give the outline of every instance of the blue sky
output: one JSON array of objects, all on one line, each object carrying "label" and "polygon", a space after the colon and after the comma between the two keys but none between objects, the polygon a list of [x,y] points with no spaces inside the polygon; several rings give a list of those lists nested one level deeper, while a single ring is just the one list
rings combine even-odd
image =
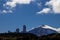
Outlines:
[{"label": "blue sky", "polygon": [[[49,26],[56,27],[56,28],[60,28],[60,12],[59,11],[60,10],[60,7],[57,4],[59,4],[60,2],[59,0],[57,0],[57,2],[54,0],[52,1],[52,0],[25,0],[25,1],[18,0],[17,2],[16,0],[12,0],[12,1],[11,0],[9,1],[9,0],[0,0],[0,32],[7,32],[9,29],[10,31],[15,31],[16,28],[19,28],[20,30],[22,30],[22,27],[25,24],[27,26],[27,30],[28,30],[34,27],[38,27],[39,25],[43,25],[44,24],[44,25],[49,25]],[[52,4],[52,2],[54,3]],[[11,3],[12,5],[10,5]],[[55,3],[56,5],[54,5]],[[58,2],[58,3],[57,2]],[[13,3],[13,4],[12,3]],[[56,3],[57,3],[57,4]],[[48,5],[49,4],[49,5]]]}]

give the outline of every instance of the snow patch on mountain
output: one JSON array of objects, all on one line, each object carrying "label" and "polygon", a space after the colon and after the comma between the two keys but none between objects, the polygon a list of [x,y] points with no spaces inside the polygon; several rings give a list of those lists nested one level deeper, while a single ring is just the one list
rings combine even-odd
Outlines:
[{"label": "snow patch on mountain", "polygon": [[51,29],[57,31],[57,29],[47,25],[42,25],[42,28],[49,29]]}]

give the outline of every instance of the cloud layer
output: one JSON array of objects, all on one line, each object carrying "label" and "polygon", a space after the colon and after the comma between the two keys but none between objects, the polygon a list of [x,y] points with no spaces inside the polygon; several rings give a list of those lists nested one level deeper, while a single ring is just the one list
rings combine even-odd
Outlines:
[{"label": "cloud layer", "polygon": [[31,4],[29,3],[33,0],[14,0],[10,1],[7,1],[5,5],[7,6],[14,7],[17,5],[15,4]]},{"label": "cloud layer", "polygon": [[[34,2],[38,5],[36,6],[40,6],[38,8],[40,7],[41,9],[42,5],[43,2],[39,3],[36,2],[36,0],[11,0],[7,1],[7,2],[3,4],[3,8],[4,7],[9,10],[5,10],[5,9],[1,11],[0,12],[3,13],[12,13],[12,9],[16,7],[18,3],[19,4],[21,4],[19,5],[24,4],[31,4],[29,3]],[[43,5],[48,6],[48,8],[46,7],[42,7],[44,8],[36,13],[38,14],[44,14],[42,13],[46,14],[49,13],[60,14],[60,7],[59,3],[60,5],[60,0],[52,0],[48,1],[45,1],[47,2]],[[32,6],[33,6],[33,5],[32,4]]]},{"label": "cloud layer", "polygon": [[[17,4],[29,4],[34,0],[11,0],[7,1],[7,2],[3,4],[4,5],[2,6],[6,8],[1,11],[0,9],[0,13],[12,13],[12,9],[16,7]],[[8,10],[5,10],[6,9]]]},{"label": "cloud layer", "polygon": [[46,1],[45,6],[48,6],[47,10],[46,8],[44,8],[40,11],[36,13],[38,14],[45,13],[49,13],[49,12],[57,14],[60,14],[60,0],[51,0],[47,2]]},{"label": "cloud layer", "polygon": [[48,14],[46,13],[51,12],[51,9],[50,8],[44,8],[44,9],[38,12],[36,13],[38,14],[45,13]]}]

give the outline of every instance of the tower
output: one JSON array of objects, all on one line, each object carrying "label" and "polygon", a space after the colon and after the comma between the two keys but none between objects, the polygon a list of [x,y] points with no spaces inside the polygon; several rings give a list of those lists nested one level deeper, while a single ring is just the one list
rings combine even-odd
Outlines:
[{"label": "tower", "polygon": [[23,25],[23,33],[26,33],[26,25]]},{"label": "tower", "polygon": [[16,33],[19,33],[19,28],[17,28],[16,31]]},{"label": "tower", "polygon": [[8,33],[11,33],[10,29],[9,31],[8,29]]}]

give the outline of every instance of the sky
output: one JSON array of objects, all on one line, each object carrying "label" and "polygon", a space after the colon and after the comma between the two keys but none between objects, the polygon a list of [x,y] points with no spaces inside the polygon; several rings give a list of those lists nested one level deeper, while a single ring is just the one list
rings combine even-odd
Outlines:
[{"label": "sky", "polygon": [[29,30],[33,28],[38,27],[40,25],[48,25],[56,28],[60,28],[60,0],[0,0],[0,32],[7,32],[8,30],[13,31],[15,31],[16,28],[18,28],[20,29],[21,32],[24,24],[25,25],[27,26],[27,30]]}]

